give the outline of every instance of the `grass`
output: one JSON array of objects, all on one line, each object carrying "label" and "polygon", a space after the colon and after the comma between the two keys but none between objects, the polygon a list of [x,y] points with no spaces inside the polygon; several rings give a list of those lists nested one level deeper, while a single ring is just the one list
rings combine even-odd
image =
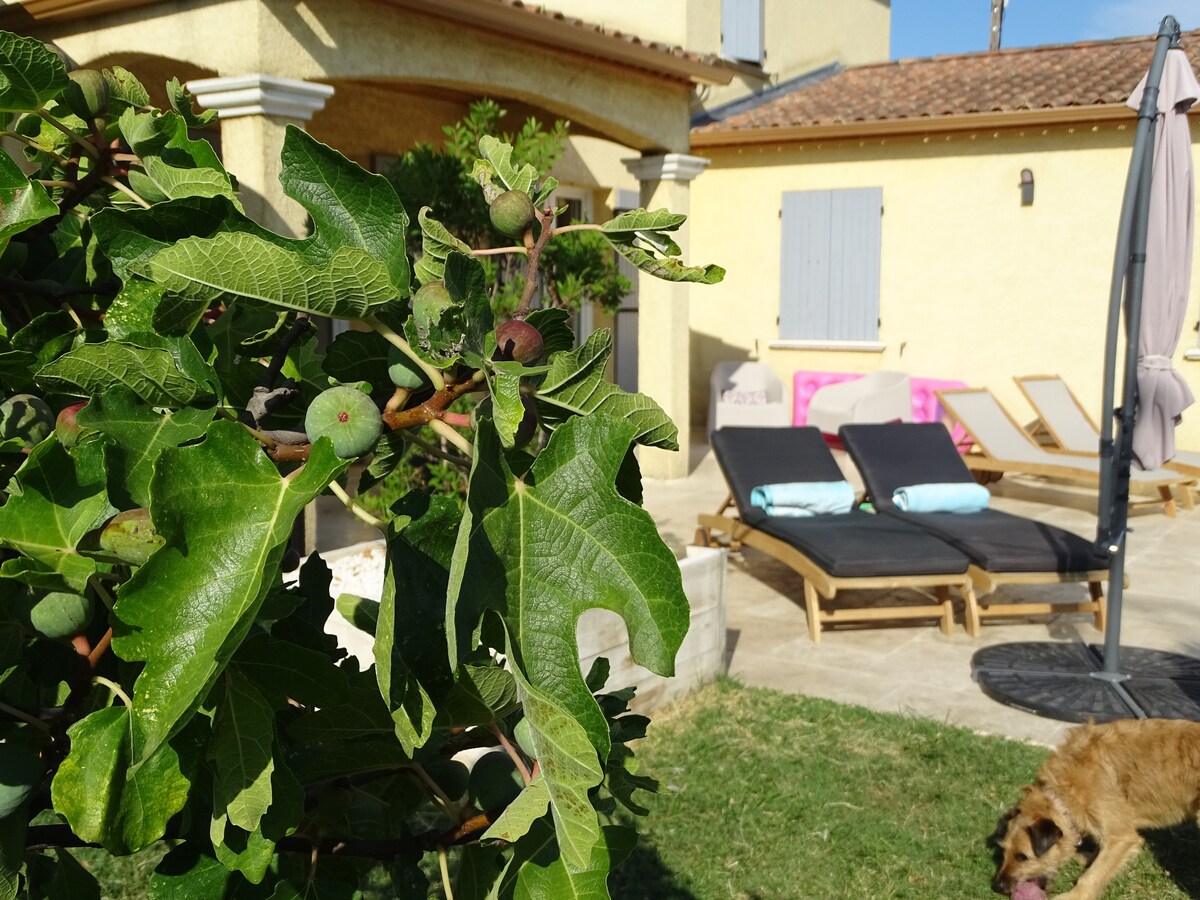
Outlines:
[{"label": "grass", "polygon": [[[988,898],[996,861],[989,840],[1001,813],[1014,804],[1047,753],[1046,749],[920,719],[742,686],[725,679],[654,715],[648,737],[634,746],[643,772],[663,781],[663,791],[649,800],[651,815],[637,823],[642,835],[638,848],[610,877],[611,895],[620,900],[876,900],[891,898]],[[1107,900],[1173,900],[1200,896],[1200,833],[1192,823],[1147,835],[1148,847],[1106,893]],[[151,850],[127,860],[88,859],[105,884],[104,900],[143,900],[145,879],[161,851]],[[1080,873],[1077,864],[1060,875],[1056,885],[1064,891]]]},{"label": "grass", "polygon": [[[1045,749],[923,720],[742,686],[725,680],[656,715],[647,738],[636,747],[643,771],[660,779],[666,788],[652,803],[652,815],[642,822],[639,849],[611,876],[612,894],[621,900],[742,900],[844,898],[979,898],[988,896],[996,862],[989,840],[1001,813],[1014,804],[1047,753]],[[1196,825],[1148,834],[1149,847],[1107,892],[1109,898],[1164,900],[1200,896],[1200,858]],[[1058,889],[1066,889],[1080,871],[1076,865],[1059,876]]]}]

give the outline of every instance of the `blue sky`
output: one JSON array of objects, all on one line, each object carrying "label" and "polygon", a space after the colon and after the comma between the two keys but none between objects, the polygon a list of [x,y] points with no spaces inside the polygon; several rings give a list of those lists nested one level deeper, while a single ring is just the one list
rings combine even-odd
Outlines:
[{"label": "blue sky", "polygon": [[[1163,15],[1173,14],[1184,30],[1200,28],[1200,0],[1008,0],[1002,33],[1002,47],[1019,47],[1157,33]],[[891,58],[896,58],[988,50],[991,9],[991,0],[891,0]]]}]

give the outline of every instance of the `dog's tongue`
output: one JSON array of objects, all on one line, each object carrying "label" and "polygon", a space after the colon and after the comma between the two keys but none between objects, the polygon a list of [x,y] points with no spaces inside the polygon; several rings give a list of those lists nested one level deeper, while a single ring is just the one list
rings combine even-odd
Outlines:
[{"label": "dog's tongue", "polygon": [[1011,896],[1013,900],[1047,900],[1047,895],[1044,889],[1035,881],[1026,881],[1018,884]]}]

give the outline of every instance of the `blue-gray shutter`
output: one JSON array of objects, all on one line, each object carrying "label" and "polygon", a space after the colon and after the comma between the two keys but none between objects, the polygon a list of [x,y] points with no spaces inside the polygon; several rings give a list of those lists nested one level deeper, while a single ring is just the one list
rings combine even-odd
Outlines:
[{"label": "blue-gray shutter", "polygon": [[762,64],[764,59],[763,38],[763,0],[722,0],[722,53],[724,57],[753,63]]},{"label": "blue-gray shutter", "polygon": [[878,340],[882,196],[881,187],[825,191],[784,192],[782,200],[780,339],[871,341]]}]

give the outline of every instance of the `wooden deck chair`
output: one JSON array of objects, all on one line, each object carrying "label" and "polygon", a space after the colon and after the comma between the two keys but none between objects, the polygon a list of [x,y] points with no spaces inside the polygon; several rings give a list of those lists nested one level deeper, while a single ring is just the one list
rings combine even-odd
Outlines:
[{"label": "wooden deck chair", "polygon": [[[980,597],[977,602],[968,601],[966,627],[971,636],[979,636],[983,617],[1024,616],[1068,611],[1091,613],[1097,629],[1104,630],[1106,612],[1101,584],[1109,577],[1108,559],[1097,553],[1089,540],[1066,530],[1026,517],[989,508],[974,512],[910,512],[898,509],[892,497],[899,488],[927,484],[972,484],[975,480],[945,427],[939,423],[850,424],[841,428],[841,439],[862,477],[870,500],[884,518],[894,518],[924,529],[966,554],[971,561],[969,571]],[[1091,599],[1077,602],[989,602],[988,596],[1004,584],[1045,584],[1063,582],[1085,582]]]},{"label": "wooden deck chair", "polygon": [[[718,430],[711,435],[713,451],[732,493],[715,514],[699,516],[698,543],[716,546],[715,534],[726,534],[734,550],[746,545],[768,554],[796,571],[803,578],[809,637],[819,644],[823,624],[908,619],[937,619],[943,634],[953,633],[952,588],[957,589],[969,604],[974,602],[973,583],[967,573],[969,560],[964,554],[915,526],[854,508],[848,513],[798,518],[771,516],[751,504],[753,488],[768,484],[839,481],[845,477],[817,428],[734,427]],[[852,608],[822,609],[821,598],[831,601],[840,590],[909,588],[934,595],[935,602]]]},{"label": "wooden deck chair", "polygon": [[[1096,455],[1098,451],[1099,429],[1071,389],[1059,375],[1033,375],[1013,378],[1016,383],[1038,416],[1036,426],[1057,448],[1072,453]],[[1163,468],[1178,472],[1192,478],[1200,478],[1200,452],[1177,450],[1173,459],[1164,464]]]},{"label": "wooden deck chair", "polygon": [[[1025,474],[1078,482],[1098,487],[1101,472],[1099,455],[1071,453],[1042,446],[1026,433],[988,389],[984,388],[939,391],[938,395],[950,416],[961,424],[974,441],[974,451],[962,457],[967,465],[977,471]],[[1168,516],[1176,516],[1177,509],[1172,488],[1194,488],[1196,479],[1166,469],[1142,470],[1131,471],[1130,491],[1150,495],[1156,499],[1131,500],[1131,506],[1159,505]],[[1189,509],[1195,506],[1189,489],[1180,492],[1184,505]]]}]

